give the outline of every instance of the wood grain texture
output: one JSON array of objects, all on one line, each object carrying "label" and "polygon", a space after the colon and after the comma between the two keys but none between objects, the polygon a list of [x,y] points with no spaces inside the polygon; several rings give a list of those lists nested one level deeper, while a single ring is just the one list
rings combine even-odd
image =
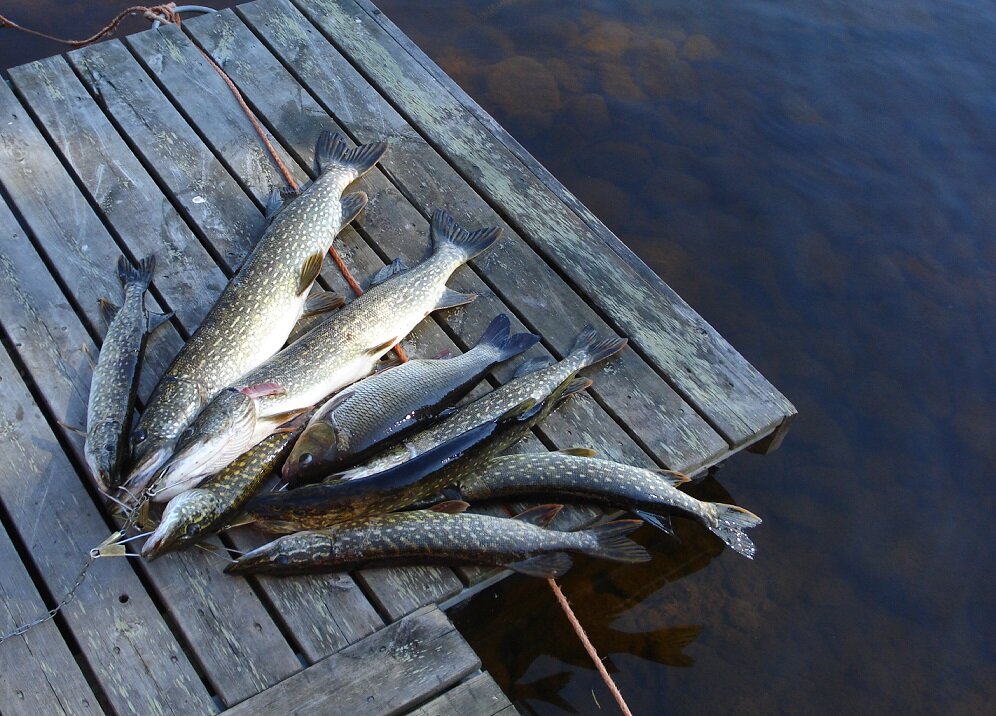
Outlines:
[{"label": "wood grain texture", "polygon": [[[13,638],[0,645],[0,713],[75,714],[102,714],[100,705],[54,622],[49,621],[32,629],[22,636]],[[0,606],[0,634],[34,620],[48,609],[24,567],[14,545],[4,529],[0,527]]]},{"label": "wood grain texture", "polygon": [[464,716],[512,716],[518,712],[501,690],[490,674],[482,673],[467,680],[428,703],[410,712],[410,716],[448,716],[457,714]]},{"label": "wood grain texture", "polygon": [[[213,703],[189,660],[126,560],[104,560],[96,564],[75,598],[62,612],[62,617],[112,708],[121,713],[176,714],[213,713]],[[0,500],[12,526],[49,592],[60,597],[72,586],[86,553],[105,538],[110,530],[26,387],[6,350],[0,350],[0,381],[5,399],[0,402]],[[0,233],[6,246],[13,242],[26,242],[5,205],[0,202]],[[16,344],[21,338],[3,326],[8,340]]]},{"label": "wood grain texture", "polygon": [[[197,651],[199,663],[211,684],[223,700],[237,701],[300,669],[300,664],[259,600],[243,580],[232,580],[219,573],[220,562],[202,550],[192,550],[151,563],[135,562],[149,580],[185,640]],[[11,240],[4,242],[5,252],[0,267],[4,280],[0,282],[0,300],[3,328],[36,384],[41,399],[53,418],[69,425],[80,424],[85,413],[92,370],[87,354],[96,355],[97,349],[25,235],[11,228]],[[83,466],[82,437],[65,428],[58,428],[78,463]],[[42,220],[30,221],[36,236],[47,235],[52,246],[60,239]],[[87,546],[87,550],[104,539],[110,531],[106,526],[103,535]],[[234,602],[242,605],[239,613],[225,608]],[[88,240],[96,249],[100,238],[92,234]],[[45,164],[41,155],[34,154],[36,165]],[[143,645],[149,652],[156,648],[153,641]]]},{"label": "wood grain texture", "polygon": [[[244,257],[244,248],[225,241],[234,231],[206,240],[210,254],[173,211],[170,198],[175,201],[197,180],[176,172],[167,174],[176,193],[166,198],[62,59],[55,58],[14,71],[15,80],[83,185],[101,207],[124,242],[133,252],[144,255],[160,250],[154,225],[159,211],[146,218],[140,205],[161,207],[161,213],[181,224],[186,254],[175,258],[184,270],[178,275],[168,269],[156,272],[155,285],[173,306],[183,307],[178,317],[187,334],[192,333],[226,283],[226,277]],[[221,620],[221,625],[234,620],[245,630],[246,648],[238,651],[242,656],[232,659],[231,638],[220,638],[207,628],[207,653],[217,653],[213,662],[227,677],[217,681],[220,694],[229,702],[237,701],[300,668],[298,661],[263,610],[246,580],[218,576],[220,561],[198,550],[162,559],[163,566],[178,562],[177,569],[187,575],[193,558],[204,572],[200,585],[222,579],[215,595],[223,604],[246,599],[246,611]],[[319,659],[371,632],[383,622],[350,579],[313,578],[290,586],[268,580],[262,589],[275,605],[309,661]],[[163,123],[173,120],[171,105],[147,77],[132,55],[108,42],[109,58],[94,48],[89,67],[100,66],[104,72],[119,70],[124,79],[111,85],[95,85],[121,127],[131,129],[139,117],[146,132],[131,140],[148,157],[169,152],[169,142],[158,144],[167,133],[184,134],[188,151],[198,146],[203,159],[195,164],[210,167],[213,155],[188,128],[186,134],[179,123],[168,129]],[[242,204],[218,213],[212,222],[197,227],[205,233],[233,214],[252,222],[261,218],[258,210],[236,183],[212,183],[203,193],[203,203]],[[184,580],[163,585],[165,595],[183,602],[189,584]],[[229,256],[224,273],[210,256]],[[246,549],[259,543],[236,538],[236,548]],[[212,619],[211,609],[197,608],[190,613]],[[135,91],[123,94],[116,92],[128,79]],[[152,117],[141,116],[136,107],[156,112]],[[214,605],[203,588],[204,604]],[[266,663],[277,664],[270,677]],[[108,186],[126,188],[115,194]],[[240,665],[240,657],[251,661]]]},{"label": "wood grain texture", "polygon": [[372,716],[401,713],[431,698],[479,668],[478,658],[443,613],[433,607],[425,607],[334,655],[315,664],[278,685],[242,703],[226,712],[232,716],[269,713],[292,714],[361,714]]},{"label": "wood grain texture", "polygon": [[345,53],[427,139],[432,142],[476,189],[501,208],[529,243],[552,262],[624,333],[632,339],[642,356],[656,366],[691,404],[700,410],[734,447],[747,443],[772,430],[793,410],[787,400],[676,294],[661,283],[652,284],[613,251],[591,250],[606,244],[472,115],[385,30],[379,19],[350,0],[294,0],[301,9],[336,47]]}]

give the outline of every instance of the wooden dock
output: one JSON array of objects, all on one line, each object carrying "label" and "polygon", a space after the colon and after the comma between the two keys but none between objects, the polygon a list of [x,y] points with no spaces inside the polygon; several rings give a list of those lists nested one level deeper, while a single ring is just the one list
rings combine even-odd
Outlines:
[{"label": "wooden dock", "polygon": [[[113,522],[86,475],[81,437],[65,426],[83,425],[92,366],[105,327],[98,315],[98,298],[121,295],[113,268],[118,255],[159,259],[150,303],[176,317],[150,341],[142,377],[143,400],[262,232],[265,199],[283,180],[229,90],[198,49],[212,57],[235,81],[298,181],[307,180],[319,131],[336,128],[356,144],[386,138],[391,146],[380,167],[358,184],[371,196],[366,212],[336,242],[357,277],[363,279],[397,256],[414,261],[426,250],[430,212],[444,206],[466,227],[500,225],[506,233],[497,247],[454,275],[450,287],[481,295],[475,303],[425,320],[404,344],[413,356],[468,349],[495,315],[507,312],[515,329],[538,332],[544,339],[530,354],[564,356],[582,325],[629,337],[631,348],[595,376],[594,388],[553,415],[522,449],[586,445],[626,462],[697,472],[749,446],[766,451],[778,445],[794,413],[793,406],[367,0],[259,0],[238,7],[11,69],[11,84],[0,83],[0,573],[0,632],[34,618],[72,587],[84,555],[113,529]],[[0,714],[38,713],[195,714],[203,713],[512,714],[514,709],[437,605],[460,595],[479,574],[426,566],[287,579],[225,577],[216,555],[190,549],[154,561],[98,560],[75,598],[56,619],[0,645]],[[262,541],[250,531],[234,530],[223,540],[243,550]],[[324,286],[351,295],[331,261],[320,278]],[[564,526],[593,516],[578,510],[564,517]],[[508,366],[489,377],[492,386],[510,377]]]}]

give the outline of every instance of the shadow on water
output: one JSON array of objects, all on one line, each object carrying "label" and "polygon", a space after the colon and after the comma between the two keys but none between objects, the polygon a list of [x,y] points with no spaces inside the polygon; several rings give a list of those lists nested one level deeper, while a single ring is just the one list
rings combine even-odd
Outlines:
[{"label": "shadow on water", "polygon": [[[655,556],[649,564],[622,566],[579,560],[562,585],[636,713],[835,713],[843,712],[987,713],[996,695],[993,498],[996,331],[996,52],[996,9],[983,3],[815,0],[787,3],[770,0],[588,0],[576,4],[539,0],[381,1],[382,9],[798,406],[801,415],[782,449],[770,457],[736,456],[718,475],[735,499],[766,520],[753,534],[759,557],[752,562],[732,553],[694,522],[676,520],[680,543],[645,527],[636,536]],[[463,606],[453,617],[520,711],[539,714],[586,713],[613,708],[608,695],[542,582],[514,577]],[[63,35],[87,35],[127,3],[31,1],[3,5],[19,22]],[[0,64],[5,67],[57,53],[60,46],[3,33]],[[694,487],[699,496],[730,501],[715,480]]]}]

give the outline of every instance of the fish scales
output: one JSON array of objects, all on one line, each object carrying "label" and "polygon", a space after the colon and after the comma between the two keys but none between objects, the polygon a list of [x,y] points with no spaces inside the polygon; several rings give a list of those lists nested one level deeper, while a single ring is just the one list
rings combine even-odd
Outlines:
[{"label": "fish scales", "polygon": [[762,519],[741,507],[699,500],[675,487],[688,479],[666,471],[655,471],[597,458],[572,454],[568,451],[496,457],[483,465],[475,472],[465,471],[465,481],[458,486],[462,498],[471,501],[512,498],[519,499],[573,499],[631,511],[644,517],[653,524],[667,529],[666,515],[676,511],[697,520],[739,553],[752,558],[755,548],[743,530],[759,525]]},{"label": "fish scales", "polygon": [[352,567],[412,563],[476,564],[506,566],[530,574],[554,575],[562,573],[564,562],[554,557],[564,552],[575,552],[625,562],[644,561],[650,557],[642,548],[623,537],[636,525],[615,522],[596,529],[577,532],[561,532],[545,528],[521,519],[511,519],[472,514],[449,514],[428,509],[356,519],[326,530],[300,532],[285,536],[248,553],[225,570],[234,573],[263,572],[288,574],[347,569]]},{"label": "fish scales", "polygon": [[432,311],[467,303],[475,297],[449,290],[444,283],[457,268],[492,245],[501,235],[497,227],[471,232],[463,230],[446,212],[436,211],[432,224],[433,253],[423,262],[376,285],[290,345],[216,395],[181,436],[175,452],[155,484],[158,499],[168,499],[220,469],[286,421],[336,391],[368,375],[382,357]]},{"label": "fish scales", "polygon": [[213,395],[280,350],[301,314],[310,287],[335,236],[367,203],[364,193],[341,196],[348,185],[371,168],[386,148],[382,142],[349,149],[339,134],[322,133],[315,154],[323,160],[321,176],[277,213],[235,276],[230,281],[204,320],[168,367],[132,435],[132,448],[136,462],[129,480],[135,488],[143,487],[170,455],[178,436]]},{"label": "fish scales", "polygon": [[[124,289],[124,298],[120,309],[105,301],[101,301],[101,310],[109,324],[93,373],[87,409],[85,457],[92,474],[104,491],[109,491],[120,485],[128,451],[128,443],[125,437],[135,403],[139,373],[139,365],[148,333],[156,326],[150,325],[150,315],[145,306],[145,297],[155,266],[154,256],[143,260],[138,268],[132,268],[122,256],[118,263],[118,275]],[[152,321],[157,325],[165,321],[168,315]]]},{"label": "fish scales", "polygon": [[475,346],[465,353],[448,359],[414,359],[364,379],[338,394],[317,410],[284,466],[284,478],[292,484],[314,480],[355,462],[386,441],[395,441],[419,426],[434,419],[466,393],[496,364],[526,350],[539,340],[538,336],[527,333],[509,335],[510,321],[503,313],[494,319]]},{"label": "fish scales", "polygon": [[[402,464],[363,479],[333,481],[282,492],[256,496],[248,504],[246,510],[262,530],[273,532],[291,532],[296,530],[321,528],[356,517],[395,511],[438,493],[448,486],[461,483],[464,471],[475,472],[493,457],[515,444],[536,424],[544,419],[562,399],[586,389],[592,381],[569,376],[543,402],[527,399],[504,414],[475,426]],[[448,449],[454,445],[461,446],[458,455]],[[469,440],[473,435],[480,435],[479,439]]]},{"label": "fish scales", "polygon": [[462,408],[439,423],[416,433],[399,444],[374,456],[365,463],[333,476],[332,479],[354,479],[369,476],[402,463],[414,456],[446,441],[474,426],[495,418],[527,399],[543,401],[570,376],[619,352],[626,344],[626,339],[610,338],[600,339],[589,325],[579,335],[570,353],[563,360],[527,373],[538,362],[528,361],[521,366],[512,380]]}]

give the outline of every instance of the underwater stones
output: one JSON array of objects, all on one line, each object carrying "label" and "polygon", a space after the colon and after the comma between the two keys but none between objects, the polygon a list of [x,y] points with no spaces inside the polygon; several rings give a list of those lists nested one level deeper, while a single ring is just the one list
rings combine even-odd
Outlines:
[{"label": "underwater stones", "polygon": [[555,58],[546,62],[546,67],[553,75],[561,91],[574,94],[582,92],[584,88],[586,72],[578,65],[569,63],[560,58]]},{"label": "underwater stones", "polygon": [[578,43],[579,47],[590,53],[613,57],[622,55],[629,45],[633,37],[633,32],[625,25],[618,22],[610,21],[597,24],[592,29],[580,36]]},{"label": "underwater stones", "polygon": [[681,172],[669,167],[661,167],[647,181],[644,186],[644,194],[648,199],[660,202],[665,201],[669,203],[689,203],[707,200],[710,195],[709,186],[704,182],[690,175]]},{"label": "underwater stones", "polygon": [[689,36],[682,47],[681,56],[685,59],[695,61],[707,61],[719,58],[721,55],[720,51],[710,39],[704,35],[698,34]]},{"label": "underwater stones", "polygon": [[505,34],[491,26],[485,25],[471,25],[456,35],[453,45],[459,50],[462,55],[475,58],[477,62],[484,64],[493,64],[498,63],[515,52],[514,44]]},{"label": "underwater stones", "polygon": [[597,67],[597,75],[599,86],[604,94],[620,101],[638,103],[646,100],[646,95],[639,85],[635,82],[628,67],[619,62],[608,61],[600,63]]},{"label": "underwater stones", "polygon": [[569,97],[564,104],[564,110],[561,116],[568,124],[576,128],[582,136],[591,137],[605,132],[611,127],[611,120],[608,108],[604,98],[597,94],[591,93]]},{"label": "underwater stones", "polygon": [[592,175],[620,184],[629,185],[646,181],[653,171],[654,165],[650,155],[644,147],[636,144],[613,140],[599,143],[591,149],[587,158],[586,169]]},{"label": "underwater stones", "polygon": [[560,109],[561,99],[557,83],[552,73],[541,63],[533,58],[522,56],[516,56],[504,60],[487,69],[486,87],[492,101],[508,116],[519,119],[526,117],[541,120],[542,125],[549,126],[552,121],[552,115]]}]

